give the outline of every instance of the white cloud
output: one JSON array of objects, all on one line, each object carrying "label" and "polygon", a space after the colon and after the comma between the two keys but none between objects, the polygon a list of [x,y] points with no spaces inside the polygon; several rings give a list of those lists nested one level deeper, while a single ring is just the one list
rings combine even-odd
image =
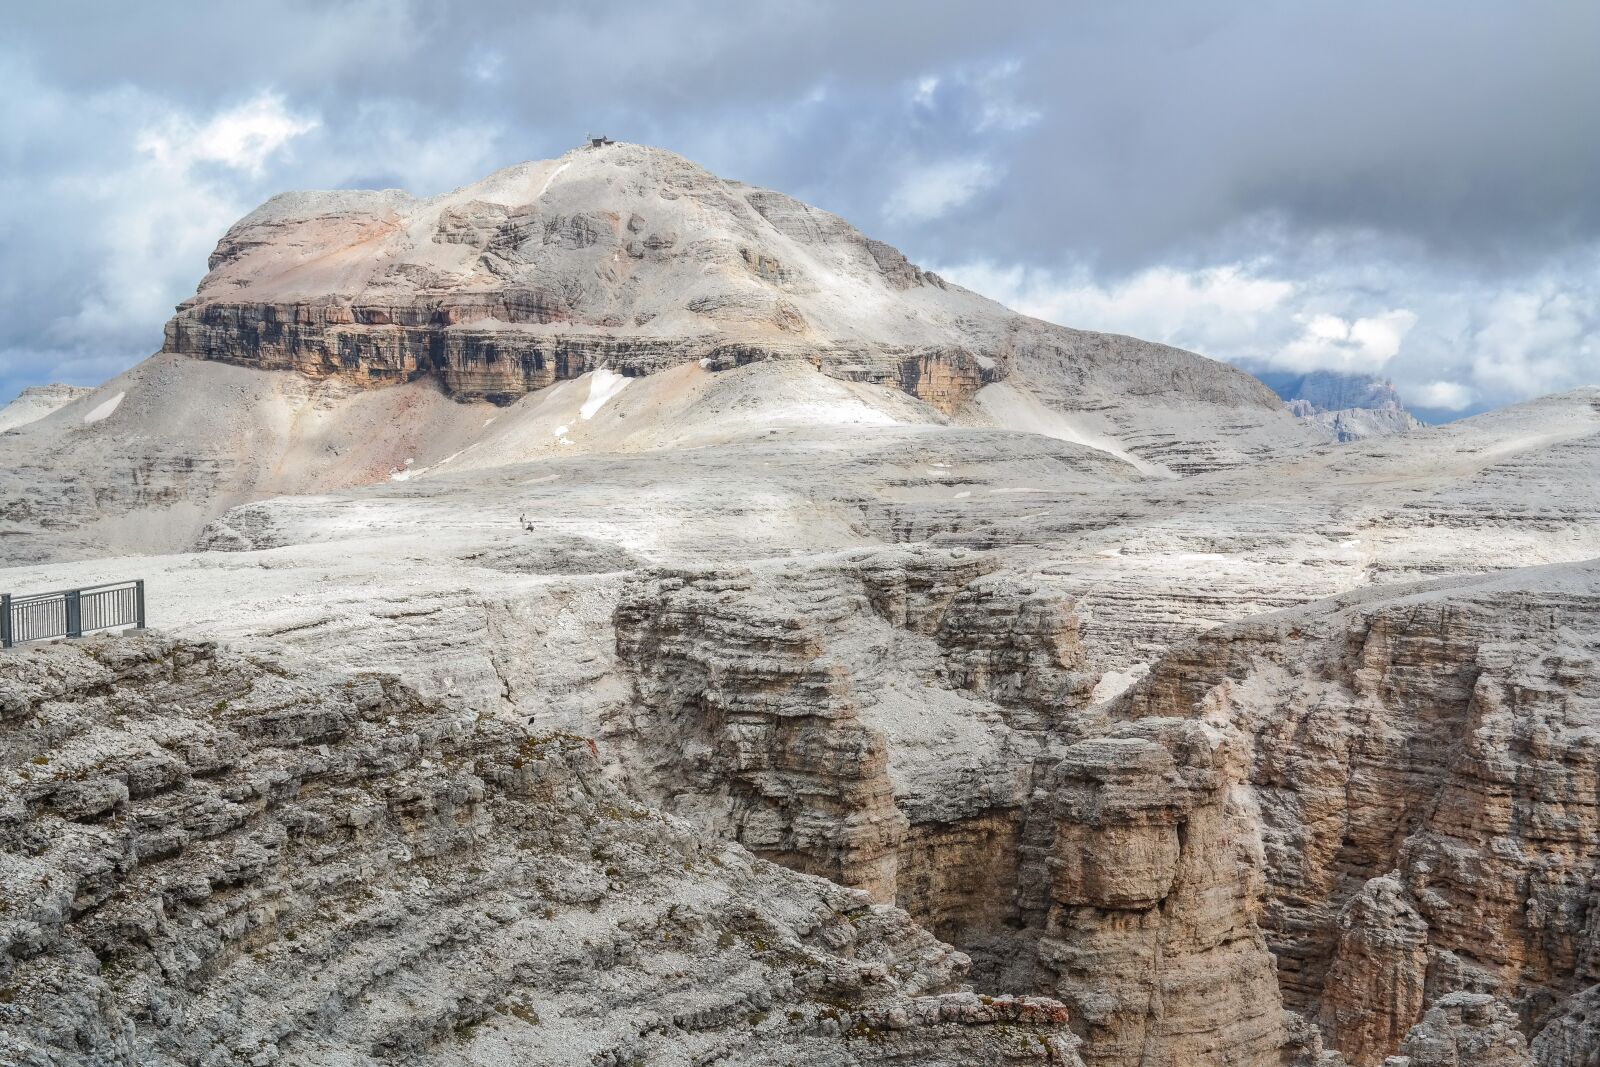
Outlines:
[{"label": "white cloud", "polygon": [[[1063,272],[1000,265],[989,261],[934,266],[942,275],[1024,313],[1072,327],[1123,333],[1174,345],[1257,369],[1301,373],[1318,370],[1390,376],[1408,405],[1442,411],[1474,410],[1585,385],[1600,385],[1600,295],[1590,283],[1600,265],[1600,248],[1573,255],[1571,261],[1513,282],[1471,282],[1354,254],[1336,243],[1325,252],[1330,265],[1317,272],[1295,271],[1281,256],[1187,270],[1168,266],[1146,269],[1114,283],[1100,282],[1086,266]],[[1392,306],[1392,296],[1404,293],[1407,307]]]},{"label": "white cloud", "polygon": [[497,50],[489,50],[481,53],[469,62],[468,73],[474,80],[484,83],[491,83],[500,80],[505,66],[505,54]]},{"label": "white cloud", "polygon": [[198,163],[215,163],[259,176],[268,158],[291,140],[316,128],[320,123],[317,118],[291,114],[277,94],[263,93],[247,103],[220,113],[201,123],[186,115],[173,114],[141,135],[137,143],[138,149],[164,168],[183,175]]},{"label": "white cloud", "polygon": [[1493,392],[1532,395],[1586,382],[1600,382],[1600,351],[1596,347],[1600,329],[1600,294],[1562,286],[1547,278],[1538,284],[1497,294],[1481,312],[1482,322],[1469,338],[1473,379]]},{"label": "white cloud", "polygon": [[[59,341],[91,347],[117,344],[135,324],[160,323],[170,312],[176,296],[193,289],[196,264],[201,265],[219,235],[252,205],[242,184],[228,172],[250,179],[259,178],[269,160],[294,139],[318,127],[317,118],[291,114],[276,95],[265,93],[243,104],[204,118],[169,109],[145,121],[134,141],[134,149],[120,168],[62,182],[62,189],[73,196],[80,210],[98,214],[96,273],[75,311],[59,320],[52,332]],[[146,344],[153,348],[160,335],[155,333]]]},{"label": "white cloud", "polygon": [[1073,327],[1129,334],[1197,351],[1215,358],[1290,371],[1331,370],[1350,373],[1377,373],[1397,356],[1419,316],[1404,308],[1348,317],[1309,308],[1329,299],[1329,294],[1266,272],[1263,265],[1228,264],[1189,270],[1165,266],[1144,270],[1110,286],[1099,283],[1084,269],[1064,277],[1051,272],[999,267],[988,262],[936,268],[942,275],[1026,314]]},{"label": "white cloud", "polygon": [[1405,401],[1414,406],[1452,411],[1461,411],[1472,405],[1478,399],[1475,390],[1460,383],[1448,381],[1434,381],[1409,389],[1404,396]]},{"label": "white cloud", "polygon": [[1038,123],[1044,115],[1041,111],[1018,101],[1014,95],[1013,86],[1016,76],[1022,68],[1018,61],[1008,61],[997,65],[969,79],[980,103],[976,128],[978,132],[994,129],[1006,131],[1018,131]]},{"label": "white cloud", "polygon": [[1085,269],[1064,277],[1053,272],[1000,267],[987,262],[937,268],[943,276],[1029,315],[1074,327],[1129,334],[1221,355],[1229,354],[1251,341],[1270,317],[1295,293],[1295,286],[1287,281],[1256,275],[1240,263],[1189,271],[1166,267],[1148,269],[1110,286],[1098,284]]},{"label": "white cloud", "polygon": [[[1489,296],[1452,284],[1360,264],[1290,282],[1282,265],[1271,259],[1186,270],[1168,266],[1146,269],[1110,285],[1097,280],[1086,267],[1065,273],[1000,265],[985,261],[935,266],[942,275],[1024,313],[1072,327],[1123,333],[1171,344],[1255,368],[1297,372],[1320,370],[1392,376],[1408,404],[1449,412],[1516,400],[1600,380],[1600,358],[1592,357],[1600,314],[1600,297],[1552,280]],[[1418,308],[1375,306],[1374,278],[1388,277]]]},{"label": "white cloud", "polygon": [[1274,366],[1295,371],[1330,370],[1351,373],[1375,373],[1383,369],[1400,351],[1405,337],[1417,323],[1417,314],[1407,309],[1390,309],[1377,315],[1349,320],[1333,314],[1321,313],[1296,316],[1304,328],[1300,336],[1272,355],[1269,360]]},{"label": "white cloud", "polygon": [[924,112],[945,111],[949,120],[976,134],[1021,131],[1038,123],[1044,116],[1042,111],[1019,100],[1016,93],[1017,78],[1023,67],[1015,59],[987,66],[954,68],[941,75],[931,74],[918,77],[911,85],[910,100],[913,107]]},{"label": "white cloud", "polygon": [[916,168],[904,174],[883,208],[885,217],[892,221],[924,222],[939,218],[968,202],[978,193],[991,186],[998,180],[999,174],[989,162],[980,158],[969,158],[945,161]]}]

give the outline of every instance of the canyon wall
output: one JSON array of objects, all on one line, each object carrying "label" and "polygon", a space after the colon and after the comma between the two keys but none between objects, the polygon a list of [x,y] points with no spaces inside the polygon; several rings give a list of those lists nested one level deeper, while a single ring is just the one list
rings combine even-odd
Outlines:
[{"label": "canyon wall", "polygon": [[639,805],[606,782],[589,741],[569,735],[530,736],[491,717],[426,701],[384,677],[307,675],[272,660],[154,636],[87,639],[0,656],[0,762],[9,780],[0,823],[0,1059],[21,1065],[456,1064],[818,1063],[1078,1064],[1060,1003],[1035,997],[981,997],[959,990],[967,960],[894,910],[855,892],[759,860]]},{"label": "canyon wall", "polygon": [[995,561],[965,550],[846,553],[832,562],[658,572],[629,583],[615,614],[618,658],[635,690],[634,720],[619,736],[631,783],[654,803],[740,841],[757,853],[896,901],[940,933],[977,937],[1010,916],[1018,816],[1031,784],[1029,765],[1047,726],[1092,687],[1078,667],[1071,605],[1038,596],[1012,579],[986,577]]},{"label": "canyon wall", "polygon": [[1409,594],[1365,593],[1216,630],[1171,654],[1109,712],[1113,720],[1133,726],[1182,718],[1241,748],[1230,778],[1261,851],[1260,925],[1273,952],[1286,1005],[1312,1019],[1353,1065],[1380,1065],[1454,993],[1490,997],[1512,1012],[1538,1063],[1565,1066],[1588,1062],[1572,1048],[1600,973],[1600,940],[1594,922],[1600,852],[1600,573],[1590,566],[1515,571],[1503,577],[1460,581]]},{"label": "canyon wall", "polygon": [[1341,1062],[1376,1067],[1395,1054],[1423,1063],[1448,997],[1481,995],[1509,1013],[1533,1063],[1576,1067],[1596,978],[1595,874],[1600,848],[1596,664],[1600,580],[1584,567],[1528,571],[1412,592],[1375,591],[1220,628],[1174,650],[1122,697],[1091,707],[1072,604],[1037,600],[1025,581],[991,571],[991,558],[921,551],[844,558],[826,569],[791,565],[777,573],[684,572],[638,584],[618,611],[619,654],[639,686],[635,781],[656,801],[779,861],[837,879],[899,904],[979,959],[978,976],[998,988],[1040,990],[1067,1003],[1088,1064]]}]

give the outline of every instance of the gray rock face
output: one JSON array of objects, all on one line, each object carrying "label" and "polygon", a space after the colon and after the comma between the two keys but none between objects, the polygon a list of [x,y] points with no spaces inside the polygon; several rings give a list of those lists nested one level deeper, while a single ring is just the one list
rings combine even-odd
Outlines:
[{"label": "gray rock face", "polygon": [[23,1062],[292,1063],[1074,1063],[1073,1034],[1095,1067],[1372,1065],[1392,1056],[1530,1056],[1543,1067],[1595,1066],[1596,577],[1600,540],[1600,391],[1580,390],[1413,435],[1333,446],[1241,376],[1186,352],[1024,320],[932,277],[828,215],[633,145],[513,169],[430,202],[395,193],[302,194],[274,201],[232,230],[167,352],[0,442],[0,585],[26,591],[144,575],[154,622],[179,638],[94,642],[0,657],[0,752],[13,775],[0,795],[0,862],[6,864],[0,1027]]},{"label": "gray rock face", "polygon": [[768,857],[897,902],[938,933],[970,945],[1001,933],[1012,918],[1018,824],[1030,787],[1029,765],[1054,718],[1085,698],[1091,683],[1079,670],[1075,620],[1067,606],[1007,579],[987,580],[993,559],[958,549],[846,555],[825,569],[792,567],[675,571],[628,586],[616,610],[619,673],[632,682],[635,706],[608,734],[630,768],[629,780],[655,803]]},{"label": "gray rock face", "polygon": [[1531,1043],[1531,1052],[1534,1063],[1542,1067],[1592,1067],[1600,1053],[1600,983],[1563,1002],[1554,1014],[1546,1020]]},{"label": "gray rock face", "polygon": [[1484,994],[1455,993],[1441,999],[1411,1031],[1404,1042],[1403,1054],[1385,1060],[1386,1067],[1531,1067],[1526,1042],[1518,1031],[1514,1015],[1492,997]]},{"label": "gray rock face", "polygon": [[[1386,597],[1373,592],[1216,631],[1175,652],[1110,710],[1113,718],[1148,724],[1179,716],[1220,731],[1241,758],[1231,770],[1249,830],[1260,841],[1261,925],[1275,956],[1285,1004],[1316,1019],[1330,1043],[1353,1064],[1380,1064],[1438,1006],[1471,1006],[1451,994],[1485,994],[1515,1014],[1493,1025],[1534,1038],[1536,1052],[1559,1064],[1582,1027],[1599,942],[1591,921],[1600,851],[1600,782],[1593,750],[1600,719],[1600,571],[1589,566],[1533,570]],[[1152,844],[1135,852],[1165,861],[1173,849]],[[1536,1042],[1553,1025],[1545,1054]]]},{"label": "gray rock face", "polygon": [[1044,858],[1049,901],[1036,949],[1040,984],[1071,1005],[1074,1026],[1085,1038],[1085,1062],[1106,1067],[1223,1062],[1264,1067],[1309,1054],[1294,1019],[1282,1007],[1267,946],[1257,921],[1260,863],[1252,851],[1256,828],[1231,788],[1233,751],[1215,744],[1197,724],[1149,721],[1110,730],[1066,748],[1045,790],[1047,810],[1035,816],[1054,827]]},{"label": "gray rock face", "polygon": [[1426,425],[1399,406],[1387,406],[1379,408],[1350,408],[1325,412],[1308,411],[1291,404],[1290,409],[1310,423],[1326,431],[1337,443],[1343,443],[1424,430]]},{"label": "gray rock face", "polygon": [[13,1064],[595,1064],[723,1062],[733,1064],[1077,1064],[1060,1004],[1040,998],[988,998],[960,991],[966,960],[890,907],[872,905],[864,895],[763,862],[637,804],[604,781],[591,742],[570,735],[529,736],[488,717],[424,701],[387,678],[302,675],[271,661],[151,636],[42,647],[0,657],[0,762],[7,780],[1,823],[0,1057]]},{"label": "gray rock face", "polygon": [[95,390],[89,388],[60,384],[52,384],[24,389],[14,400],[0,408],[0,434],[40,420],[74,401],[90,394]]},{"label": "gray rock face", "polygon": [[1425,429],[1426,425],[1405,410],[1401,397],[1389,379],[1331,372],[1316,372],[1303,375],[1266,374],[1265,379],[1286,401],[1291,412],[1327,433],[1335,442],[1344,443]]}]

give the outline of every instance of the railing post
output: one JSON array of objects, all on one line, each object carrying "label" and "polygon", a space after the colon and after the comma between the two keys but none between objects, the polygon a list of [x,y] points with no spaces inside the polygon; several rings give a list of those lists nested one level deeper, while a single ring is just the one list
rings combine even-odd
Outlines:
[{"label": "railing post", "polygon": [[69,590],[65,595],[66,633],[67,638],[80,638],[82,634],[81,603],[81,593],[79,589]]},{"label": "railing post", "polygon": [[11,594],[0,594],[0,648],[13,648],[12,612]]},{"label": "railing post", "polygon": [[142,630],[146,628],[145,584],[143,579],[135,580],[135,629]]}]

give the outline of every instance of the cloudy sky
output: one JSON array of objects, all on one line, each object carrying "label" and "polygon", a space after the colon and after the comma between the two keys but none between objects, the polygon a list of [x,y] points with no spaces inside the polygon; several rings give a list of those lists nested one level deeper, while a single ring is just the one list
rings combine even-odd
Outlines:
[{"label": "cloudy sky", "polygon": [[1128,3],[761,0],[542,3],[258,0],[250,5],[54,1],[10,8],[0,50],[0,403],[24,386],[55,380],[93,384],[156,351],[171,306],[194,290],[218,235],[272,193],[292,188],[396,186],[431,195],[517,161],[557,156],[591,131],[671,148],[726,176],[781,189],[834,211],[957,281],[1045,319],[1170,342],[1256,370],[1334,369],[1391,376],[1411,407],[1439,420],[1600,379],[1600,5],[1588,0],[1385,0]]}]

